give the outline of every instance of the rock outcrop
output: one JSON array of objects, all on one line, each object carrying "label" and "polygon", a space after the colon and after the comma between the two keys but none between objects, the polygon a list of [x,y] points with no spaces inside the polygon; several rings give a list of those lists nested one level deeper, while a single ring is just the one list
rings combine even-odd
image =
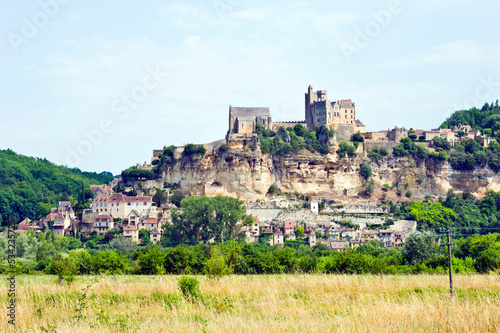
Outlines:
[{"label": "rock outcrop", "polygon": [[374,183],[379,187],[386,183],[395,188],[412,191],[414,196],[423,196],[427,194],[442,195],[452,188],[459,191],[467,189],[475,193],[483,193],[488,189],[500,191],[499,175],[487,168],[477,169],[473,172],[454,171],[447,162],[436,162],[432,160],[420,161],[404,158],[387,158],[378,163],[371,160],[361,153],[354,159],[340,159],[336,153],[325,155],[304,151],[284,157],[262,154],[258,148],[254,150],[247,148],[234,148],[220,154],[215,150],[204,155],[200,154],[177,158],[172,164],[165,163],[161,167],[164,183],[179,183],[182,188],[195,194],[203,194],[205,187],[214,184],[223,185],[226,194],[234,195],[252,201],[264,198],[270,186],[274,184],[283,192],[297,192],[302,194],[329,193],[333,195],[355,194],[362,189],[363,180],[359,173],[360,164],[367,163],[372,167]]}]

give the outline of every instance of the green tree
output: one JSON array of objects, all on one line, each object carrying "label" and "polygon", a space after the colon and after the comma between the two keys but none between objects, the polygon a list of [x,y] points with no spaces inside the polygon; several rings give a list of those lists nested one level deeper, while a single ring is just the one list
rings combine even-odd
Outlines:
[{"label": "green tree", "polygon": [[180,208],[181,206],[181,202],[185,197],[184,193],[182,191],[178,190],[175,190],[170,198],[170,202],[176,206]]},{"label": "green tree", "polygon": [[125,254],[119,253],[112,250],[106,250],[99,252],[92,257],[92,272],[99,274],[106,273],[117,274],[121,274],[125,272],[128,268],[128,262]]},{"label": "green tree", "polygon": [[439,246],[435,242],[436,236],[431,233],[426,233],[416,232],[409,235],[406,239],[405,245],[402,250],[402,255],[405,261],[412,265],[420,263],[426,260],[432,259],[434,257],[438,255]]},{"label": "green tree", "polygon": [[150,249],[145,253],[139,254],[138,260],[139,270],[140,274],[149,275],[157,275],[165,273],[164,263],[166,256],[166,252],[159,247],[155,246]]},{"label": "green tree", "polygon": [[118,235],[112,239],[109,243],[109,249],[124,253],[130,253],[134,252],[137,248],[137,243],[134,241],[129,237],[123,237],[123,235]]},{"label": "green tree", "polygon": [[158,207],[160,207],[167,202],[168,199],[166,195],[164,190],[157,188],[155,193],[152,199],[152,201],[156,203]]},{"label": "green tree", "polygon": [[372,170],[370,166],[366,164],[362,164],[360,168],[360,175],[364,177],[366,179],[370,178],[372,175]]},{"label": "green tree", "polygon": [[294,131],[296,135],[300,137],[304,137],[307,131],[306,131],[305,127],[301,124],[296,124],[294,127]]}]

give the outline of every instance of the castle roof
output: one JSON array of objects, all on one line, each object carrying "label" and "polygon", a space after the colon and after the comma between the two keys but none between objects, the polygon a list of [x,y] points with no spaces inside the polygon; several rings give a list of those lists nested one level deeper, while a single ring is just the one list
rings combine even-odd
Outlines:
[{"label": "castle roof", "polygon": [[230,106],[229,110],[230,114],[230,117],[235,117],[239,119],[237,120],[244,121],[255,121],[255,117],[271,117],[270,111],[269,107],[236,107]]}]

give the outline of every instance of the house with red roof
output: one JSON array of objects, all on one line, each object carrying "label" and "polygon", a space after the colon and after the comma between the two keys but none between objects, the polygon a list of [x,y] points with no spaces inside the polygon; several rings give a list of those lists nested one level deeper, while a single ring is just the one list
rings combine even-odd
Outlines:
[{"label": "house with red roof", "polygon": [[123,229],[123,237],[132,239],[133,241],[137,243],[139,242],[138,235],[138,229],[134,226],[136,225],[128,224],[130,225],[126,225]]},{"label": "house with red roof", "polygon": [[148,216],[150,211],[154,204],[151,196],[137,196],[131,197],[124,195],[121,193],[114,193],[110,195],[100,195],[93,199],[92,208],[92,213],[108,214],[116,218],[120,218],[124,219],[128,217],[131,211],[136,210],[139,215],[144,216]]},{"label": "house with red roof", "polygon": [[109,215],[108,214],[104,214],[102,215],[98,215],[95,220],[94,225],[94,230],[98,233],[105,233],[114,228],[114,222],[113,218]]}]

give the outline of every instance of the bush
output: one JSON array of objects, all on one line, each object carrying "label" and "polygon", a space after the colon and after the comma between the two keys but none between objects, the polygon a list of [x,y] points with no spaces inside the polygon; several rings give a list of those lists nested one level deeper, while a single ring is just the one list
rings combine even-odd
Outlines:
[{"label": "bush", "polygon": [[406,197],[411,198],[412,194],[412,192],[408,190],[405,195]]},{"label": "bush", "polygon": [[213,247],[210,252],[210,257],[205,263],[205,274],[211,279],[218,279],[224,276],[232,273],[232,269],[227,265],[225,257],[221,252],[221,251]]},{"label": "bush", "polygon": [[225,144],[222,144],[218,149],[218,153],[220,154],[224,154],[222,153],[229,151],[231,149],[229,145]]},{"label": "bush", "polygon": [[202,293],[199,286],[200,284],[199,280],[195,277],[192,277],[184,276],[179,279],[178,286],[183,295],[185,299],[190,301],[193,302],[201,299],[202,297]]},{"label": "bush", "polygon": [[184,156],[190,156],[196,154],[205,154],[206,150],[206,148],[202,145],[186,144],[184,148],[183,155]]},{"label": "bush", "polygon": [[362,164],[360,168],[360,175],[367,179],[372,176],[372,170],[370,166],[366,164]]},{"label": "bush", "polygon": [[351,141],[354,142],[363,142],[364,140],[364,138],[362,134],[360,133],[356,133],[351,136]]}]

